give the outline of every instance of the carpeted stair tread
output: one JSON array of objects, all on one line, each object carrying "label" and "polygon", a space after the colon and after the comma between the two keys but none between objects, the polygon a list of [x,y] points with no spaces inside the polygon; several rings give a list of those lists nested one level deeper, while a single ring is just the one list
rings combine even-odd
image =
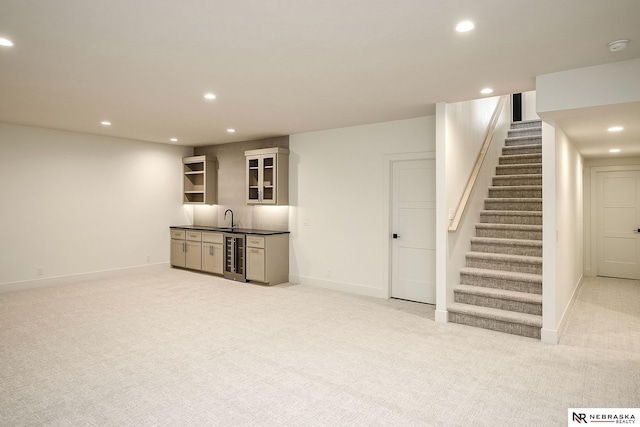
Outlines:
[{"label": "carpeted stair tread", "polygon": [[543,226],[539,225],[515,224],[488,223],[477,223],[475,228],[494,229],[510,230],[531,231],[542,231]]},{"label": "carpeted stair tread", "polygon": [[542,264],[542,257],[530,256],[517,255],[496,253],[482,252],[467,252],[466,257],[467,259],[472,258],[476,259],[498,261],[502,261],[520,264],[522,263],[533,264]]},{"label": "carpeted stair tread", "polygon": [[[542,190],[542,185],[530,185],[514,186],[510,186],[506,185],[504,186],[491,186],[490,185],[489,190],[511,190],[515,191],[530,190]],[[509,188],[512,187],[514,188]]]},{"label": "carpeted stair tread", "polygon": [[541,136],[542,134],[542,128],[540,127],[527,127],[525,128],[509,129],[507,135],[508,138],[519,136]]},{"label": "carpeted stair tread", "polygon": [[499,197],[487,197],[485,200],[485,210],[492,210],[492,208],[501,211],[509,210],[518,211],[524,211],[528,210],[533,211],[542,211],[542,198],[532,197],[507,198]]},{"label": "carpeted stair tread", "polygon": [[520,324],[542,328],[542,316],[523,313],[497,309],[460,303],[453,303],[448,308],[449,312],[464,314],[471,316],[504,322]]},{"label": "carpeted stair tread", "polygon": [[520,211],[498,210],[483,210],[480,212],[482,216],[482,214],[491,215],[518,216],[529,216],[542,217],[542,212],[538,211]]},{"label": "carpeted stair tread", "polygon": [[542,304],[542,294],[534,294],[493,288],[489,288],[477,286],[459,284],[454,288],[454,292],[464,293],[473,295],[499,299],[510,301],[514,301],[532,304]]},{"label": "carpeted stair tread", "polygon": [[470,242],[482,243],[505,244],[527,246],[538,247],[542,247],[542,241],[538,240],[517,239],[503,238],[481,237],[472,237]]},{"label": "carpeted stair tread", "polygon": [[531,184],[519,184],[518,181],[527,180],[539,180],[540,183],[542,179],[542,174],[516,174],[512,175],[497,175],[493,177],[493,187],[519,187],[523,185],[533,185]]},{"label": "carpeted stair tread", "polygon": [[499,158],[499,165],[518,165],[522,166],[531,165],[536,165],[541,163],[542,157],[542,153],[528,153],[524,154],[513,154],[501,155]]},{"label": "carpeted stair tread", "polygon": [[514,136],[508,137],[507,136],[506,141],[519,141],[524,142],[532,140],[537,140],[541,138],[541,135],[523,135],[521,136]]},{"label": "carpeted stair tread", "polygon": [[500,156],[500,158],[519,159],[526,159],[533,158],[540,159],[542,155],[541,153],[529,153],[527,154],[514,154],[504,155]]},{"label": "carpeted stair tread", "polygon": [[496,202],[500,201],[507,202],[542,202],[542,198],[486,198],[485,201],[489,201]]},{"label": "carpeted stair tread", "polygon": [[540,127],[541,129],[542,123],[543,122],[539,119],[532,119],[530,120],[524,120],[520,121],[512,122],[511,127],[511,129],[518,129],[536,127]]},{"label": "carpeted stair tread", "polygon": [[537,143],[535,144],[525,144],[509,146],[504,146],[502,150],[502,155],[530,154],[534,154],[541,153],[542,148],[542,144]]},{"label": "carpeted stair tread", "polygon": [[538,284],[542,284],[542,275],[538,274],[514,272],[468,267],[461,268],[461,273],[471,276],[477,276],[488,277],[496,279],[503,279],[515,281],[520,281]]},{"label": "carpeted stair tread", "polygon": [[[526,174],[537,175],[541,174],[542,168],[542,163],[528,163],[526,164],[516,164],[496,165],[496,171],[498,176],[513,175],[522,175]],[[525,169],[532,172],[522,172],[521,169]]]}]

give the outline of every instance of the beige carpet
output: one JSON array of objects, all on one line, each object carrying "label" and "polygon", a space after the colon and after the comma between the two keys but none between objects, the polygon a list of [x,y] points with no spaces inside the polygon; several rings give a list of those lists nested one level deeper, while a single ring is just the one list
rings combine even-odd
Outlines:
[{"label": "beige carpet", "polygon": [[560,345],[552,346],[531,339],[453,324],[433,323],[433,307],[403,301],[374,299],[300,285],[284,285],[272,288],[236,283],[205,275],[166,268],[160,272],[131,275],[119,278],[0,294],[0,426],[216,426],[356,426],[360,425],[487,426],[565,426],[568,407],[640,407],[640,282],[592,279],[583,285]]}]

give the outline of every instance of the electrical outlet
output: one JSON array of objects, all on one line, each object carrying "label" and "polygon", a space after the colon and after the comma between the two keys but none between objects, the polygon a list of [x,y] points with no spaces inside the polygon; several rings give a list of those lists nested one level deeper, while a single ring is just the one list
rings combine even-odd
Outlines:
[{"label": "electrical outlet", "polygon": [[310,226],[310,218],[306,217],[308,218],[303,218],[303,226]]},{"label": "electrical outlet", "polygon": [[448,214],[448,218],[449,220],[453,220],[454,216],[454,212],[453,209],[449,209]]},{"label": "electrical outlet", "polygon": [[146,262],[149,263],[150,261],[150,255],[147,255],[146,258]]},{"label": "electrical outlet", "polygon": [[326,276],[327,278],[331,278],[332,276],[332,272],[331,270],[327,270],[326,272]]},{"label": "electrical outlet", "polygon": [[44,271],[43,267],[37,267],[36,270],[36,274],[39,278],[40,277],[44,275]]}]

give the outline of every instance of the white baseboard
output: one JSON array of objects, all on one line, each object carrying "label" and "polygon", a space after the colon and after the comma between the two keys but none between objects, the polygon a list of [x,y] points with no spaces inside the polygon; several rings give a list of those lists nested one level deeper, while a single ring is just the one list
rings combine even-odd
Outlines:
[{"label": "white baseboard", "polygon": [[290,275],[289,278],[289,282],[320,287],[323,288],[341,291],[355,294],[380,298],[388,298],[387,291],[357,284],[333,281],[304,276]]},{"label": "white baseboard", "polygon": [[568,313],[570,309],[574,304],[578,294],[579,289],[582,287],[584,279],[584,275],[581,275],[575,287],[569,302],[566,307],[562,315],[557,329],[558,331],[558,340],[565,329],[568,318]]},{"label": "white baseboard", "polygon": [[436,310],[435,313],[435,322],[438,323],[448,323],[448,311],[446,310]]},{"label": "white baseboard", "polygon": [[558,343],[558,332],[557,330],[553,330],[542,328],[541,331],[541,342],[554,345]]},{"label": "white baseboard", "polygon": [[557,344],[561,336],[565,329],[568,318],[568,313],[570,309],[573,305],[577,296],[578,292],[582,285],[584,280],[585,275],[581,275],[578,282],[574,288],[572,295],[567,305],[555,330],[542,328],[541,333],[541,341],[544,343],[553,344]]},{"label": "white baseboard", "polygon": [[83,281],[96,280],[115,277],[127,274],[156,271],[169,268],[169,263],[159,263],[157,264],[147,264],[138,266],[76,274],[16,282],[11,282],[0,284],[0,293],[4,292],[15,291],[33,288],[55,286],[64,284],[77,283]]}]

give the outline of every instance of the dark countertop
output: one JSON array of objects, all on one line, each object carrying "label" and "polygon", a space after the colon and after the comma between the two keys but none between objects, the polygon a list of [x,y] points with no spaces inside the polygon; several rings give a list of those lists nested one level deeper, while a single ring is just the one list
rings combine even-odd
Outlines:
[{"label": "dark countertop", "polygon": [[171,229],[185,229],[205,231],[223,232],[228,233],[244,234],[267,235],[288,234],[291,232],[287,231],[265,230],[256,229],[234,228],[232,231],[230,228],[226,227],[200,226],[192,225],[184,225],[180,226],[170,226]]}]

